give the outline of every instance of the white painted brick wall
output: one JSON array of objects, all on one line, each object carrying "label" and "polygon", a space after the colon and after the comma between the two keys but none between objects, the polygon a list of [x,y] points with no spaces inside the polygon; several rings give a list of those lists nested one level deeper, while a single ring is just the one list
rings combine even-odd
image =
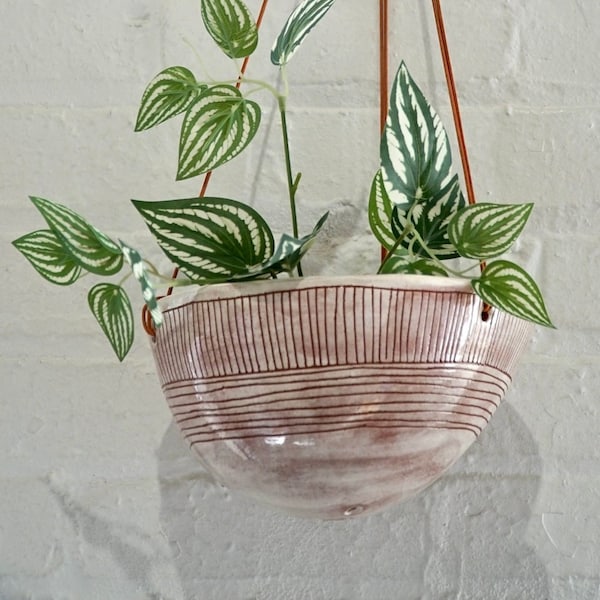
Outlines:
[{"label": "white painted brick wall", "polygon": [[[600,600],[600,470],[598,396],[600,385],[600,334],[594,302],[600,297],[597,181],[600,68],[598,40],[600,5],[594,0],[468,0],[443,3],[479,200],[534,201],[537,207],[517,254],[540,280],[559,331],[538,331],[509,396],[477,443],[450,473],[420,497],[374,517],[342,523],[315,523],[276,514],[222,489],[205,475],[171,424],[142,335],[125,365],[117,365],[87,312],[84,285],[79,293],[45,285],[9,245],[10,240],[42,224],[26,197],[35,193],[70,205],[105,230],[147,248],[153,247],[127,200],[132,197],[154,199],[197,195],[198,181],[174,183],[176,127],[167,125],[143,135],[132,132],[138,98],[146,82],[164,66],[180,63],[200,68],[186,41],[196,47],[205,64],[225,65],[202,33],[197,0],[3,0],[0,43],[0,177],[1,235],[0,438],[0,600],[218,599],[223,600],[572,600]],[[377,158],[377,1],[341,0],[290,65],[292,90],[290,105],[295,168],[304,171],[301,196],[304,230],[328,207],[333,211],[328,239],[317,246],[307,268],[336,273],[373,269],[378,251],[367,233],[364,203]],[[402,0],[391,4],[393,61],[404,59],[449,125],[449,110],[428,2]],[[213,178],[212,192],[237,196],[267,210],[278,230],[287,229],[279,140],[275,134],[267,146],[260,143]],[[253,77],[275,77],[266,59],[270,43],[295,0],[278,0],[269,7],[259,54],[251,66]],[[248,0],[255,13],[260,1]],[[282,208],[272,206],[281,195]]]}]

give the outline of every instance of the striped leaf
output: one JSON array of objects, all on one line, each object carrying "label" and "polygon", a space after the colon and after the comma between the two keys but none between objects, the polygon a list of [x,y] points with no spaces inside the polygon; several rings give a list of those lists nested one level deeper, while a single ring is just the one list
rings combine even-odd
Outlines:
[{"label": "striped leaf", "polygon": [[248,274],[253,278],[257,278],[263,275],[267,275],[272,276],[284,272],[290,273],[296,268],[313,244],[317,236],[326,222],[329,213],[325,213],[319,220],[313,229],[311,233],[299,239],[291,236],[287,234],[283,234],[275,251],[271,257],[260,265],[249,269]]},{"label": "striped leaf", "polygon": [[254,102],[244,99],[238,89],[229,85],[217,85],[202,92],[195,103],[187,110],[181,130],[177,180],[183,180],[210,171],[230,160],[242,152],[254,137],[260,124],[261,114],[260,107]]},{"label": "striped leaf", "polygon": [[163,316],[157,302],[155,291],[149,276],[144,262],[138,251],[121,241],[122,252],[132,269],[133,275],[140,284],[142,290],[143,298],[152,318],[154,324],[157,328],[161,326],[163,322]]},{"label": "striped leaf", "polygon": [[69,285],[73,283],[80,277],[82,270],[54,232],[50,230],[39,230],[26,235],[12,242],[15,247],[25,256],[40,275],[52,283],[60,285]]},{"label": "striped leaf", "polygon": [[132,201],[165,253],[190,279],[203,283],[229,280],[233,277],[247,274],[251,267],[261,264],[272,255],[274,243],[272,233],[264,219],[252,208],[234,200],[207,197],[155,202]]},{"label": "striped leaf", "polygon": [[499,260],[488,264],[481,276],[471,282],[474,290],[486,303],[515,316],[545,326],[554,327],[548,315],[542,295],[538,287],[529,274],[516,264],[504,260]]},{"label": "striped leaf", "polygon": [[457,211],[466,204],[459,185],[457,175],[453,176],[449,141],[440,119],[410,75],[404,63],[402,63],[393,84],[388,115],[380,149],[382,182],[391,202],[396,208],[399,222],[405,226],[409,211],[418,232],[431,249],[435,249],[440,258],[452,258],[458,256],[447,235],[448,223]]},{"label": "striped leaf", "polygon": [[379,273],[384,274],[416,274],[442,276],[448,276],[448,273],[437,263],[430,259],[420,258],[416,258],[408,255],[395,253],[394,255],[384,261]]},{"label": "striped leaf", "polygon": [[90,290],[88,296],[88,303],[91,310],[110,343],[119,360],[123,360],[133,344],[134,334],[134,324],[133,311],[128,297],[124,289],[120,286],[108,283],[99,283]]},{"label": "striped leaf", "polygon": [[394,203],[409,207],[415,202],[420,202],[438,194],[442,189],[446,188],[452,176],[451,169],[451,154],[448,139],[440,119],[410,75],[405,63],[401,63],[392,87],[389,110],[380,149],[381,165],[384,184]]},{"label": "striped leaf", "polygon": [[277,39],[271,51],[271,60],[273,64],[280,66],[287,64],[307,35],[311,30],[324,16],[331,7],[335,0],[304,0],[293,12],[288,19]]},{"label": "striped leaf", "polygon": [[122,268],[123,258],[120,247],[107,236],[91,225],[75,212],[65,206],[37,197],[29,197],[40,212],[65,249],[69,252],[75,262],[91,273],[108,276],[116,273]]},{"label": "striped leaf", "polygon": [[486,259],[496,257],[508,251],[522,231],[533,209],[533,204],[505,205],[486,203],[480,203],[463,208],[451,221],[448,231],[451,241],[463,257],[477,259]]},{"label": "striped leaf", "polygon": [[149,129],[187,110],[202,90],[208,86],[200,86],[191,71],[184,67],[174,66],[161,71],[148,85],[143,93],[136,121],[135,130],[137,132]]},{"label": "striped leaf", "polygon": [[[391,222],[392,233],[396,239],[403,234],[410,218],[410,223],[426,245],[428,249],[434,252],[438,258],[444,260],[458,257],[458,254],[448,235],[448,228],[449,224],[459,209],[465,206],[466,202],[460,188],[458,176],[454,176],[450,181],[447,186],[432,196],[416,204],[407,213],[403,205],[394,205]],[[429,256],[418,239],[412,243],[410,234],[402,244],[406,247],[411,246],[411,251],[416,255]]]},{"label": "striped leaf", "polygon": [[373,233],[382,246],[389,250],[394,244],[397,238],[392,231],[391,222],[393,209],[394,207],[384,186],[381,171],[378,171],[372,183],[369,200],[368,213],[370,226]]},{"label": "striped leaf", "polygon": [[243,58],[253,53],[258,43],[258,29],[247,6],[240,0],[202,0],[201,5],[202,18],[206,28],[211,36],[224,53],[231,58]]}]

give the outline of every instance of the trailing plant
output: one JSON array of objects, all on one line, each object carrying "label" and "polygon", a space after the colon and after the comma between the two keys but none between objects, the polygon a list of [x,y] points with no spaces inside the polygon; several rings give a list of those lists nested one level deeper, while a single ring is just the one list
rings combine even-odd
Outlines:
[{"label": "trailing plant", "polygon": [[[182,115],[176,180],[182,180],[208,173],[239,155],[250,144],[260,127],[262,108],[252,97],[260,91],[275,98],[279,110],[292,234],[283,234],[277,244],[266,220],[252,207],[234,199],[209,197],[156,201],[132,201],[161,248],[182,274],[177,279],[162,274],[126,242],[110,238],[66,206],[39,197],[30,198],[48,225],[12,242],[44,278],[58,285],[71,285],[86,273],[104,277],[116,276],[127,265],[139,283],[156,328],[163,322],[154,291],[161,286],[199,285],[270,278],[285,274],[302,276],[301,260],[322,229],[328,215],[323,215],[309,234],[300,237],[295,197],[301,176],[292,170],[286,106],[288,91],[286,72],[288,63],[313,27],[326,15],[335,0],[305,0],[290,15],[271,49],[271,62],[280,69],[281,90],[266,82],[247,78],[237,62],[253,54],[258,44],[258,28],[243,0],[201,0],[201,16],[207,32],[236,66],[232,77],[218,81],[197,78],[186,66],[172,66],[158,73],[144,89],[134,129],[141,132]],[[452,166],[449,142],[441,121],[402,63],[394,80],[387,123],[381,140],[380,167],[373,181],[368,206],[369,222],[374,235],[387,252],[378,272],[469,277],[474,290],[487,304],[535,323],[552,326],[538,286],[522,268],[498,257],[508,251],[524,228],[533,204],[510,205],[482,204],[467,206]],[[132,304],[123,286],[126,276],[118,283],[102,281],[90,287],[88,305],[121,361],[133,344],[134,324]],[[483,264],[481,274],[471,274]],[[460,263],[470,259],[469,267]]]}]

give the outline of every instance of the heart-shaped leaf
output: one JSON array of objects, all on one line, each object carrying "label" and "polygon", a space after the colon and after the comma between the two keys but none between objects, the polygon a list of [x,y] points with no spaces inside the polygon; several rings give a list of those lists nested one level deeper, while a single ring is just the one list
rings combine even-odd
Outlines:
[{"label": "heart-shaped leaf", "polygon": [[272,276],[284,272],[290,273],[294,270],[311,247],[326,221],[329,213],[325,213],[319,220],[310,234],[298,239],[287,234],[283,234],[275,251],[269,259],[261,264],[248,270],[249,277],[244,278],[258,278],[264,275]]},{"label": "heart-shaped leaf", "polygon": [[398,70],[392,89],[388,114],[380,149],[381,167],[384,184],[393,203],[404,206],[407,210],[413,204],[436,196],[447,187],[452,177],[451,168],[451,153],[448,139],[440,119],[410,75],[404,61]]},{"label": "heart-shaped leaf", "polygon": [[[448,238],[447,227],[454,214],[466,204],[456,175],[452,175],[451,153],[448,139],[440,119],[410,75],[403,62],[396,76],[391,93],[390,106],[380,149],[381,163],[381,178],[390,203],[395,207],[397,229],[403,231],[409,218],[420,236],[430,249],[442,260],[459,256]],[[420,244],[412,245],[416,253],[420,252]],[[396,230],[396,237],[401,234]],[[407,238],[406,245],[411,241]]]},{"label": "heart-shaped leaf", "polygon": [[182,126],[180,138],[178,171],[177,179],[181,180],[193,177],[212,170],[230,160],[243,151],[254,137],[260,125],[261,113],[259,105],[244,98],[238,89],[229,85],[216,85],[202,92],[196,101],[186,112]]},{"label": "heart-shaped leaf", "polygon": [[315,25],[320,21],[331,7],[335,0],[305,0],[291,14],[279,35],[271,51],[271,60],[273,64],[280,66],[286,65],[297,50],[304,39]]},{"label": "heart-shaped leaf", "polygon": [[69,285],[73,283],[80,277],[82,270],[80,266],[73,258],[69,251],[65,248],[56,234],[50,230],[39,230],[23,236],[11,243],[25,256],[42,277],[55,284],[62,285]]},{"label": "heart-shaped leaf", "polygon": [[144,91],[137,117],[135,128],[136,132],[149,129],[187,110],[202,90],[208,86],[199,86],[192,72],[187,67],[175,66],[164,70],[154,77]]},{"label": "heart-shaped leaf", "polygon": [[243,58],[253,53],[258,43],[258,29],[247,6],[240,0],[202,0],[201,5],[202,18],[206,28],[211,36],[224,53],[231,58]]},{"label": "heart-shaped leaf", "polygon": [[61,243],[70,254],[75,262],[85,269],[92,273],[108,276],[116,273],[122,268],[123,258],[120,247],[107,236],[91,225],[79,215],[65,206],[37,197],[31,197],[31,199]]},{"label": "heart-shaped leaf", "polygon": [[384,186],[381,171],[379,170],[374,179],[371,188],[369,200],[368,213],[370,226],[373,233],[382,246],[389,250],[395,244],[397,237],[392,230],[391,222],[394,207]]},{"label": "heart-shaped leaf", "polygon": [[480,277],[471,281],[475,292],[488,304],[515,316],[545,326],[554,327],[547,312],[543,298],[538,286],[527,272],[517,265],[511,262],[503,260],[499,260],[488,264]]},{"label": "heart-shaped leaf", "polygon": [[132,346],[134,337],[134,326],[133,311],[128,297],[124,289],[120,286],[108,283],[99,283],[90,290],[88,296],[88,303],[91,310],[103,331],[110,342],[117,357],[122,361]]},{"label": "heart-shaped leaf", "polygon": [[420,236],[420,240],[412,241],[411,235],[407,235],[403,243],[405,247],[411,246],[412,252],[416,255],[428,256],[420,241],[424,242],[429,250],[434,252],[438,258],[444,260],[458,257],[458,253],[448,236],[448,226],[454,216],[466,203],[459,184],[458,176],[454,176],[446,187],[434,195],[415,204],[407,213],[404,206],[399,204],[395,205],[392,211],[391,228],[395,239],[405,234],[406,227],[410,224],[413,230]]},{"label": "heart-shaped leaf", "polygon": [[486,259],[498,256],[508,251],[522,231],[533,209],[533,204],[505,205],[486,203],[479,203],[464,208],[452,218],[448,229],[449,237],[462,257],[477,259]]},{"label": "heart-shaped leaf", "polygon": [[402,254],[395,254],[384,261],[379,273],[384,274],[416,274],[440,276],[448,276],[448,273],[437,263],[431,259],[417,258]]},{"label": "heart-shaped leaf", "polygon": [[260,264],[272,255],[274,243],[272,233],[267,223],[254,209],[242,203],[230,199],[206,197],[154,202],[132,201],[142,216],[164,252],[190,279],[204,283],[230,280],[233,276],[247,273],[249,268]]}]

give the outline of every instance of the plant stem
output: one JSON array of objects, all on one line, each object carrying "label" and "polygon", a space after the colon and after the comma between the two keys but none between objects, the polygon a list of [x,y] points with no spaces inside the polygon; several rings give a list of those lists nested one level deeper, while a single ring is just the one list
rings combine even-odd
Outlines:
[{"label": "plant stem", "polygon": [[[285,96],[279,96],[279,107],[281,120],[286,169],[292,226],[292,231],[295,238],[299,238],[296,204],[296,191],[302,174],[298,173],[294,179],[292,170],[286,112],[286,100]],[[300,262],[297,266],[298,274],[301,278],[303,274]]]},{"label": "plant stem", "polygon": [[393,256],[404,240],[407,236],[414,228],[413,223],[408,223],[400,236],[396,240],[394,244],[387,253],[385,259],[381,263],[377,273],[378,275],[382,272],[384,267],[387,263]]}]

